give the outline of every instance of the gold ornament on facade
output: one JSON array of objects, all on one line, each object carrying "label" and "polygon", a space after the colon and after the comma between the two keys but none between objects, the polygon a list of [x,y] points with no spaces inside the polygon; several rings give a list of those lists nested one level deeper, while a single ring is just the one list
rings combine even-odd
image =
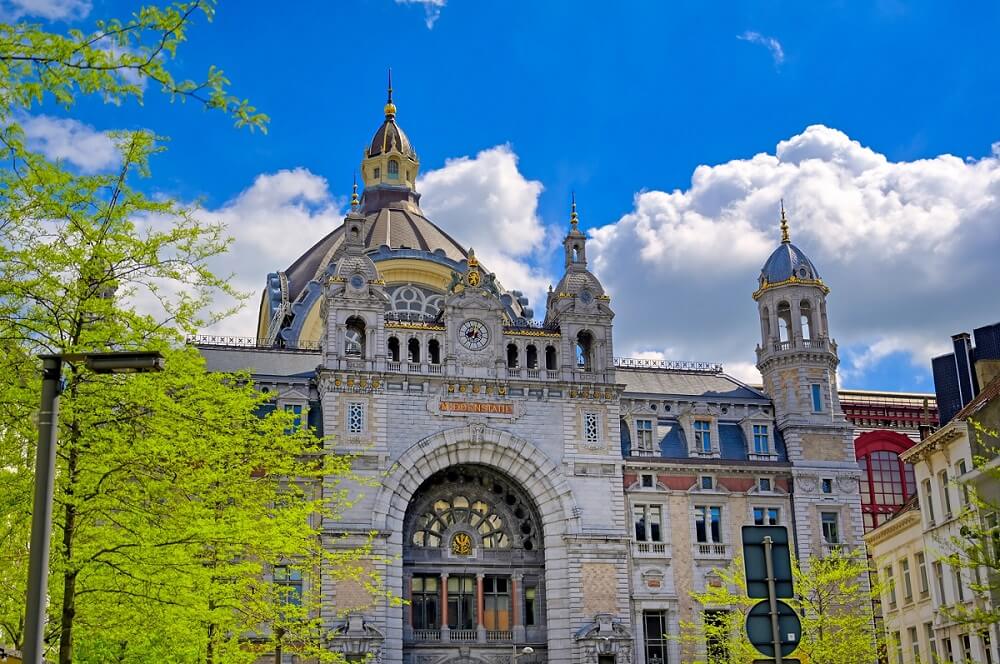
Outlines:
[{"label": "gold ornament on facade", "polygon": [[451,544],[451,551],[453,555],[467,557],[472,555],[473,549],[473,544],[471,536],[468,533],[460,532],[454,535]]},{"label": "gold ornament on facade", "polygon": [[480,390],[480,386],[476,384],[472,384],[472,393],[477,394],[478,394]]},{"label": "gold ornament on facade", "polygon": [[454,393],[455,391],[455,385],[453,384],[449,384],[447,388],[448,393]]}]

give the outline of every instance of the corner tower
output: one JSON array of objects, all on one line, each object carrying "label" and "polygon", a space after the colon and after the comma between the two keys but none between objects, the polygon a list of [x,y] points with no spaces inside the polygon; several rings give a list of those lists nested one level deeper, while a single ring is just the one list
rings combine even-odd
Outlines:
[{"label": "corner tower", "polygon": [[829,334],[826,297],[830,292],[810,259],[790,241],[788,222],[782,203],[780,220],[782,241],[764,264],[753,297],[758,304],[762,342],[757,348],[757,366],[762,374],[764,389],[773,401],[776,426],[786,445],[789,460],[793,466],[793,504],[798,554],[803,561],[810,555],[820,556],[836,547],[861,547],[862,528],[852,425],[843,417],[838,397],[836,371],[839,361],[836,344]]}]

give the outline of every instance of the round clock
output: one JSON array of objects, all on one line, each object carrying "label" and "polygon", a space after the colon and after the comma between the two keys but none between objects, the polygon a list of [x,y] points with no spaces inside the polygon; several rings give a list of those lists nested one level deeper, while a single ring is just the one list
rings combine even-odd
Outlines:
[{"label": "round clock", "polygon": [[579,299],[583,304],[588,305],[593,301],[593,294],[588,290],[583,290],[579,295]]},{"label": "round clock", "polygon": [[461,342],[466,348],[476,351],[481,350],[487,346],[489,339],[489,333],[487,328],[483,322],[473,319],[469,319],[462,324],[459,331],[459,338]]},{"label": "round clock", "polygon": [[365,283],[365,280],[363,276],[359,274],[355,274],[350,277],[349,284],[355,289],[359,290],[363,288]]}]

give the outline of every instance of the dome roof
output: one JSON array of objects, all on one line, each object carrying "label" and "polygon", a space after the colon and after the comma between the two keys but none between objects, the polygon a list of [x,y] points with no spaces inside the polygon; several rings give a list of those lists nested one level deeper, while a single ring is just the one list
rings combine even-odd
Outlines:
[{"label": "dome roof", "polygon": [[809,259],[800,249],[790,242],[782,242],[769,257],[762,268],[760,276],[762,283],[773,284],[790,280],[794,277],[798,279],[819,280],[820,276],[815,267]]},{"label": "dome roof", "polygon": [[[456,262],[460,262],[467,257],[467,251],[451,237],[423,215],[415,205],[401,202],[395,205],[372,210],[365,215],[365,250],[374,250],[384,245],[394,249],[415,249],[433,253],[437,252]],[[308,283],[320,277],[344,242],[344,226],[341,225],[310,248],[285,271],[288,286],[288,302],[294,302]]]},{"label": "dome roof", "polygon": [[[401,128],[396,123],[394,117],[395,106],[392,106],[393,114],[387,113],[385,120],[375,133],[366,152],[366,157],[370,158],[385,153],[395,150],[416,161],[417,155],[408,138]],[[387,103],[387,109],[391,106]]]}]

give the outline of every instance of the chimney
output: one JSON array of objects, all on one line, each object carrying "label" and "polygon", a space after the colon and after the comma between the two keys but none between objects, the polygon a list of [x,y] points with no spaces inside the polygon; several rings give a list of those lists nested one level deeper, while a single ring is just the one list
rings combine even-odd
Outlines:
[{"label": "chimney", "polygon": [[976,376],[973,366],[973,351],[971,337],[968,333],[960,333],[952,336],[954,351],[954,358],[956,374],[958,379],[958,394],[962,408],[970,402],[978,392],[978,386],[976,382]]}]

